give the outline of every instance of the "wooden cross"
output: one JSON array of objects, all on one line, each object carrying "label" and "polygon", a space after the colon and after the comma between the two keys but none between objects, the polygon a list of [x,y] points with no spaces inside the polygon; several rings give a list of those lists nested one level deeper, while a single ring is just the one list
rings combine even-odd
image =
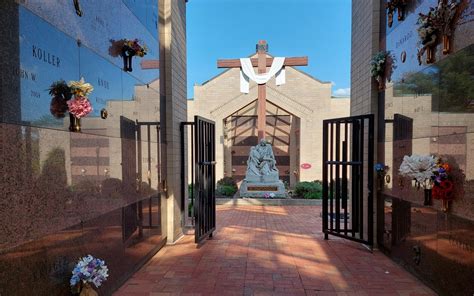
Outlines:
[{"label": "wooden cross", "polygon": [[[258,118],[257,122],[258,132],[258,139],[265,139],[266,119],[266,84],[258,85]],[[271,66],[273,62],[273,58],[267,58],[266,54],[268,50],[268,43],[264,40],[260,40],[256,46],[257,52],[257,58],[252,58],[251,60],[253,67],[258,67],[258,74],[266,73],[266,68]],[[308,66],[308,57],[304,57],[293,57],[285,58],[284,66]],[[217,61],[217,68],[241,68],[240,59],[224,59]]]}]

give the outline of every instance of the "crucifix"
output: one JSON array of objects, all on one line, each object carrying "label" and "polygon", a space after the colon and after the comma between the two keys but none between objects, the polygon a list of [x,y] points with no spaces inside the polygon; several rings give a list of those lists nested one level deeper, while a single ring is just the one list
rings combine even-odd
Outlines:
[{"label": "crucifix", "polygon": [[[258,117],[257,121],[258,135],[258,139],[265,139],[266,119],[266,83],[258,85]],[[258,74],[266,73],[266,68],[271,66],[273,62],[274,58],[267,58],[266,54],[268,50],[268,43],[264,40],[260,40],[256,46],[257,58],[252,58],[251,61],[253,67],[258,67]],[[308,66],[308,57],[304,57],[293,57],[285,58],[283,66]],[[239,68],[242,66],[239,59],[225,59],[217,61],[217,68]]]}]

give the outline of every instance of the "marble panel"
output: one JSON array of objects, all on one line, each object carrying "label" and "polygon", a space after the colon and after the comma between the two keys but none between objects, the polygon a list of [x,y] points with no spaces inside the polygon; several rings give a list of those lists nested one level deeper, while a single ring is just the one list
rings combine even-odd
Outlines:
[{"label": "marble panel", "polygon": [[21,92],[21,122],[28,122],[32,125],[46,127],[62,127],[63,121],[54,118],[49,111],[51,98],[48,92],[50,85],[54,82],[62,79],[66,81],[79,79],[79,48],[75,40],[53,27],[42,19],[33,14],[26,9],[19,7],[20,47],[20,70]]}]

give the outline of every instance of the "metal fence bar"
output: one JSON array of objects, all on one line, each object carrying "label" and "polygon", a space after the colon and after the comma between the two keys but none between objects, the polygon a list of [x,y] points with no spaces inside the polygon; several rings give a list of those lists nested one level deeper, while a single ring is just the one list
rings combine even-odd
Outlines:
[{"label": "metal fence bar", "polygon": [[347,186],[348,188],[347,170],[348,166],[349,165],[343,164],[347,162],[347,158],[348,148],[347,150],[348,142],[348,137],[347,133],[348,129],[348,122],[344,123],[344,140],[342,143],[342,185],[341,183],[342,189],[341,196],[342,200],[343,214],[344,224],[343,228],[344,230],[344,234],[347,235],[347,229],[348,227],[347,222],[348,218],[347,207],[348,193]]},{"label": "metal fence bar", "polygon": [[[330,165],[330,181],[329,179],[330,185],[330,192],[329,196],[330,202],[330,212],[329,216],[330,220],[330,229],[332,230],[334,229],[333,220],[334,215],[333,206],[334,190],[333,165]],[[334,149],[334,132],[333,123],[330,123],[330,161],[334,161],[333,153]]]},{"label": "metal fence bar", "polygon": [[335,166],[335,195],[336,199],[335,202],[335,206],[336,214],[335,212],[336,226],[336,231],[339,232],[340,230],[340,219],[341,221],[340,210],[341,189],[340,178],[340,165],[341,167],[340,160],[340,123],[336,124],[335,147],[335,156],[336,162],[338,162]]}]

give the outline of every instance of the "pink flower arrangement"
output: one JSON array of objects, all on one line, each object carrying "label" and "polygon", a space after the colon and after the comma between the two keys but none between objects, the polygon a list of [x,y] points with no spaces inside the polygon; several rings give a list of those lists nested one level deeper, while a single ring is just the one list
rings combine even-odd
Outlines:
[{"label": "pink flower arrangement", "polygon": [[84,77],[77,81],[70,81],[67,83],[63,80],[55,82],[50,86],[49,92],[53,97],[50,106],[50,110],[53,116],[57,118],[63,118],[66,112],[68,112],[76,118],[79,119],[86,116],[93,111],[92,105],[87,97],[93,90],[92,85],[84,81]]},{"label": "pink flower arrangement", "polygon": [[69,111],[74,117],[78,118],[78,119],[86,116],[93,111],[93,109],[90,102],[86,97],[80,96],[76,96],[72,99],[67,101],[67,106],[68,104]]}]

